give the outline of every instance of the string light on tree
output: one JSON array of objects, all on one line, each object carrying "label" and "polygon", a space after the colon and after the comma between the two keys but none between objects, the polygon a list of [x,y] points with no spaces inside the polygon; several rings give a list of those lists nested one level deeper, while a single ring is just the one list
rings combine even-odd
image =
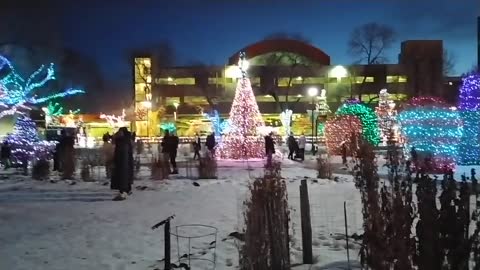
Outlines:
[{"label": "string light on tree", "polygon": [[50,81],[55,80],[55,72],[53,63],[47,66],[43,65],[26,79],[25,79],[17,73],[14,67],[8,59],[0,55],[0,73],[6,74],[5,76],[0,78],[0,85],[2,85],[4,95],[0,97],[0,103],[5,106],[14,113],[20,112],[20,109],[26,109],[28,104],[40,104],[53,99],[60,98],[72,95],[84,93],[83,90],[71,88],[58,93],[46,96],[40,97],[35,93],[36,90],[45,86]]},{"label": "string light on tree", "polygon": [[377,118],[375,113],[373,110],[362,103],[357,99],[349,99],[337,110],[336,115],[350,115],[357,116],[360,120],[362,124],[362,134],[363,138],[371,144],[375,146],[379,144],[380,140],[380,136],[377,123]]},{"label": "string light on tree", "polygon": [[285,134],[286,136],[290,135],[291,131],[291,123],[293,111],[289,109],[285,109],[287,110],[281,112],[280,114],[280,118],[283,128],[284,126]]},{"label": "string light on tree", "polygon": [[476,165],[480,164],[480,74],[473,73],[462,78],[462,85],[459,92],[459,103],[458,105],[464,126],[463,135],[459,153],[460,155],[459,163],[463,165]]},{"label": "string light on tree", "polygon": [[443,172],[454,169],[458,154],[458,149],[463,132],[462,121],[458,112],[449,108],[443,101],[437,103],[437,98],[422,97],[422,106],[418,106],[418,99],[412,102],[407,103],[405,110],[398,114],[398,119],[400,126],[401,133],[405,140],[405,152],[409,153],[412,147],[415,147],[417,152],[422,160],[430,155],[432,156],[432,168],[433,172]]},{"label": "string light on tree", "polygon": [[327,149],[329,154],[334,155],[342,155],[342,148],[344,144],[347,149],[347,155],[352,156],[356,150],[356,141],[359,136],[361,136],[362,124],[358,117],[353,115],[341,115],[334,118],[326,122],[325,129],[325,136]]},{"label": "string light on tree", "polygon": [[212,125],[212,129],[215,135],[215,136],[219,136],[227,130],[229,125],[228,120],[222,120],[217,110],[214,110],[210,113],[204,113],[203,115],[208,119],[209,119]]},{"label": "string light on tree", "polygon": [[112,115],[100,114],[100,118],[106,120],[109,125],[113,128],[118,128],[127,126],[127,124],[125,120],[126,114],[125,109],[123,109],[122,112],[122,114],[118,116],[116,115]]},{"label": "string light on tree", "polygon": [[15,124],[13,133],[8,135],[6,139],[12,150],[12,163],[21,165],[29,162],[30,161],[36,161],[42,159],[47,160],[51,159],[51,155],[54,148],[55,148],[56,142],[51,142],[40,140],[37,131],[35,123],[30,118],[23,116],[19,116]]},{"label": "string light on tree", "polygon": [[257,133],[257,129],[264,127],[264,123],[254,96],[250,81],[247,77],[246,71],[248,67],[248,62],[245,57],[245,53],[241,52],[239,60],[239,66],[242,76],[238,81],[235,96],[232,105],[229,118],[230,126],[228,131],[224,136],[219,148],[220,158],[227,159],[235,159],[264,158],[264,139]]}]

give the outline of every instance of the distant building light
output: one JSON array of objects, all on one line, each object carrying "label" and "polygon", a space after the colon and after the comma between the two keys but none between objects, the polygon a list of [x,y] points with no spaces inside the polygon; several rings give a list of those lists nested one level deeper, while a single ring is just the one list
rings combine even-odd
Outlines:
[{"label": "distant building light", "polygon": [[447,83],[450,85],[454,85],[453,84],[451,81]]},{"label": "distant building light", "polygon": [[302,79],[301,75],[300,77],[299,75],[296,79],[296,80],[301,81]]},{"label": "distant building light", "polygon": [[300,94],[298,94],[297,97],[300,98],[303,96]]},{"label": "distant building light", "polygon": [[170,82],[174,80],[173,79],[172,77],[168,77],[167,80],[168,81]]}]

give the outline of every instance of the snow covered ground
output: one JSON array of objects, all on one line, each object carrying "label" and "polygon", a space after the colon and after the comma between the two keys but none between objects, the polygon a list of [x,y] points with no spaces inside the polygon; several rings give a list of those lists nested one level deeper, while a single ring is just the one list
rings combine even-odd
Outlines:
[{"label": "snow covered ground", "polygon": [[[151,231],[151,226],[171,215],[175,215],[172,225],[172,232],[178,225],[197,224],[212,226],[218,229],[218,234],[192,240],[190,253],[199,258],[212,259],[216,256],[216,269],[235,269],[238,264],[238,253],[235,241],[229,234],[238,230],[242,220],[242,204],[245,199],[249,178],[263,175],[263,169],[253,162],[248,170],[243,163],[231,164],[219,168],[219,180],[197,180],[199,186],[195,186],[192,180],[182,179],[181,175],[173,179],[162,181],[150,181],[148,169],[140,171],[135,186],[145,190],[134,190],[134,194],[126,201],[118,202],[111,201],[113,194],[103,182],[59,181],[55,183],[35,181],[11,171],[2,173],[0,177],[0,269],[18,270],[29,269],[77,269],[130,269],[134,270],[163,269],[163,230]],[[301,237],[299,213],[299,187],[301,179],[308,179],[311,205],[314,253],[316,265],[312,269],[326,269],[320,266],[346,260],[345,241],[341,234],[344,230],[343,202],[347,201],[349,217],[355,217],[349,225],[350,233],[354,233],[361,225],[359,196],[353,185],[351,175],[337,175],[338,182],[317,179],[315,170],[306,168],[300,163],[284,160],[282,175],[286,178],[291,212],[291,225],[293,238],[291,251],[293,263],[301,263]],[[188,253],[188,241],[180,239],[179,246],[172,236],[172,261],[176,262],[181,255]],[[198,227],[180,228],[181,234],[193,236],[215,232],[211,229]],[[213,265],[205,261],[191,261],[193,269],[213,269]],[[358,252],[358,245],[352,244],[351,258],[356,259]]]}]

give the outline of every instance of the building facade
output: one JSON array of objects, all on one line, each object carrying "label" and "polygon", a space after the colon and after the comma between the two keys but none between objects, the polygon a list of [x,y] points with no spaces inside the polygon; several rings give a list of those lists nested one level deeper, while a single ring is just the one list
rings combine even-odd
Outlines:
[{"label": "building facade", "polygon": [[[261,112],[265,115],[275,115],[287,108],[298,114],[304,114],[311,106],[312,98],[307,95],[307,88],[314,87],[326,90],[328,103],[333,110],[347,98],[358,97],[368,103],[375,103],[378,99],[378,92],[385,87],[398,100],[406,99],[411,96],[426,95],[442,96],[451,91],[443,76],[443,43],[439,40],[402,41],[398,64],[352,65],[344,66],[332,65],[330,57],[320,49],[300,41],[284,39],[281,40],[266,40],[247,46],[239,51],[245,51],[250,64],[248,73]],[[238,52],[229,57],[225,66],[203,66],[161,67],[150,54],[137,55],[133,58],[134,78],[135,129],[139,136],[153,136],[159,133],[159,121],[155,120],[160,115],[173,115],[175,119],[194,115],[214,109],[225,115],[229,113],[239,75],[238,66]]]}]

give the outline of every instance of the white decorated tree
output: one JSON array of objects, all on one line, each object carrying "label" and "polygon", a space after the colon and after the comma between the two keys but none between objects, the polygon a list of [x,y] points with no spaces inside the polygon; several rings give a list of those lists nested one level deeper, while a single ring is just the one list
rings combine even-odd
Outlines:
[{"label": "white decorated tree", "polygon": [[395,108],[396,104],[391,98],[389,93],[388,93],[387,89],[382,89],[379,94],[379,103],[377,107],[376,106],[376,111],[382,144],[387,145],[388,138],[392,131],[395,133],[393,135],[395,140],[398,139],[398,133],[396,127],[396,120],[397,112]]}]

